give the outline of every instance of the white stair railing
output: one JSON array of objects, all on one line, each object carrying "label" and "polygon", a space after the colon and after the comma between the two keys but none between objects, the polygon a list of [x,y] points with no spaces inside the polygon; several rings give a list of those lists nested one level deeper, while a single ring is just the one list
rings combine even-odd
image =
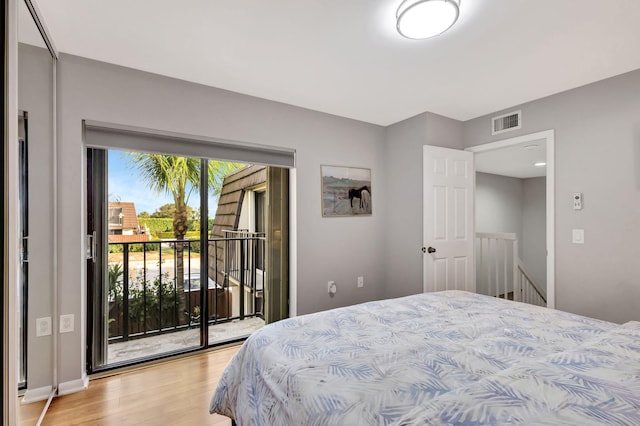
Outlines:
[{"label": "white stair railing", "polygon": [[517,237],[515,233],[476,233],[477,242],[478,264],[478,288],[479,292],[492,296],[520,301],[520,293],[519,289],[514,287],[515,282],[513,278],[517,273],[513,259],[517,259],[518,245]]},{"label": "white stair railing", "polygon": [[515,233],[476,233],[476,250],[478,263],[477,274],[478,292],[493,296],[542,306],[546,306],[546,295],[535,282],[518,256],[518,241]]},{"label": "white stair railing", "polygon": [[540,306],[546,306],[547,304],[545,292],[536,284],[531,275],[527,270],[525,266],[520,259],[518,259],[516,280],[518,281],[521,289],[523,302]]}]

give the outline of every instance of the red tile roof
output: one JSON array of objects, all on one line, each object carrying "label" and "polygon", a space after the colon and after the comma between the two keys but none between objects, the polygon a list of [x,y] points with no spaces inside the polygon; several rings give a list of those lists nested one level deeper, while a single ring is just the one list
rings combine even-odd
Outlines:
[{"label": "red tile roof", "polygon": [[143,242],[150,241],[150,236],[147,234],[135,234],[133,235],[108,235],[108,242],[111,243],[137,242]]},{"label": "red tile roof", "polygon": [[[130,229],[137,230],[139,224],[138,221],[134,202],[109,202],[108,205],[109,209],[114,208],[121,208],[123,215],[122,225],[122,229],[126,230]],[[121,228],[116,225],[110,224],[112,229],[112,227]]]}]

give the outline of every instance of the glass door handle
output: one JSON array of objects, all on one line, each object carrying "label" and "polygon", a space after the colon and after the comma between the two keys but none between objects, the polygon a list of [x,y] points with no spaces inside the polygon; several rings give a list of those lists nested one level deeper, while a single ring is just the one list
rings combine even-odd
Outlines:
[{"label": "glass door handle", "polygon": [[96,261],[96,233],[95,231],[91,234],[86,235],[86,259],[88,260],[92,260],[94,264]]},{"label": "glass door handle", "polygon": [[20,261],[23,263],[27,263],[29,262],[28,255],[28,236],[23,236],[22,239],[22,243],[20,247]]}]

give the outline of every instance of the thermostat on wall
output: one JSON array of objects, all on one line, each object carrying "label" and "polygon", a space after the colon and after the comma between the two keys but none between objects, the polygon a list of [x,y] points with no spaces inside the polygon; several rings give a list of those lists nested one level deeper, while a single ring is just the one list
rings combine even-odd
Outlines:
[{"label": "thermostat on wall", "polygon": [[583,207],[583,194],[579,192],[575,192],[573,198],[573,206],[574,210],[581,210]]}]

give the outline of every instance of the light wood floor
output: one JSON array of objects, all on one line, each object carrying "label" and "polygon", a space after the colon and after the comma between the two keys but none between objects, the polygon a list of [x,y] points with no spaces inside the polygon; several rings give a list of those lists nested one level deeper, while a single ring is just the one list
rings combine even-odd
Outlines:
[{"label": "light wood floor", "polygon": [[[89,388],[85,391],[54,398],[44,419],[43,425],[203,425],[226,426],[232,424],[228,418],[208,413],[209,402],[223,370],[241,346],[227,348],[211,351],[133,371],[90,381]],[[44,403],[27,404],[20,407],[21,425],[34,425],[37,421]]]}]

